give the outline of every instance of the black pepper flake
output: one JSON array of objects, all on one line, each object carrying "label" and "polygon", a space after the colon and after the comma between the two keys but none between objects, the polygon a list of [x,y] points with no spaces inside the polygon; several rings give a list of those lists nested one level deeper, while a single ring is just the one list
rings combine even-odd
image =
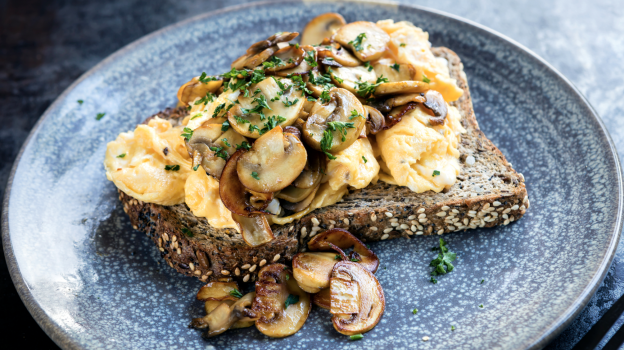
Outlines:
[{"label": "black pepper flake", "polygon": [[164,155],[167,156],[169,151],[168,148],[169,147],[165,147],[163,150]]}]

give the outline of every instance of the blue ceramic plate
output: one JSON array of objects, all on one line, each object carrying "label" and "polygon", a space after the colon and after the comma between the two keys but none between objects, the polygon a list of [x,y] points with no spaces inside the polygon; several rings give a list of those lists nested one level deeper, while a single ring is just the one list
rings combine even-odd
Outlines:
[{"label": "blue ceramic plate", "polygon": [[[253,4],[205,14],[158,31],[122,49],[85,74],[48,109],[30,135],[13,170],[4,201],[3,244],[13,280],[25,304],[44,330],[64,349],[102,348],[183,349],[230,348],[353,348],[519,349],[543,347],[572,320],[599,286],[611,262],[621,229],[622,179],[616,151],[599,117],[571,84],[544,61],[517,44],[481,26],[439,12],[407,6],[359,2],[290,2]],[[355,344],[334,330],[327,312],[315,308],[301,331],[287,339],[269,339],[253,328],[232,331],[206,342],[199,333],[186,327],[191,317],[203,314],[202,305],[193,299],[201,283],[195,279],[183,277],[164,264],[149,238],[133,230],[118,200],[116,189],[105,177],[102,165],[106,143],[157,111],[175,105],[177,87],[199,72],[219,73],[228,70],[230,62],[253,43],[281,30],[300,31],[310,18],[327,11],[340,12],[348,21],[385,19],[408,20],[429,32],[433,45],[451,47],[462,59],[470,85],[478,121],[485,132],[525,177],[532,206],[523,219],[508,226],[445,235],[451,249],[457,253],[456,270],[433,284],[429,282],[431,250],[439,237],[414,237],[371,244],[382,261],[378,276],[386,294],[386,312],[378,326]],[[98,112],[107,114],[99,121],[94,118]]]}]

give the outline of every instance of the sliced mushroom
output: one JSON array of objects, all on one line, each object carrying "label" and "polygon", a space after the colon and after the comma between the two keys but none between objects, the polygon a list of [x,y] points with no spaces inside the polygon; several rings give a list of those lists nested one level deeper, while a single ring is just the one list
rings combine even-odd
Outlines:
[{"label": "sliced mushroom", "polygon": [[267,60],[279,50],[279,46],[275,45],[262,50],[255,54],[251,54],[247,53],[243,55],[238,58],[232,63],[231,67],[239,70],[245,68],[253,69],[257,67]]},{"label": "sliced mushroom", "polygon": [[448,112],[447,104],[440,93],[434,90],[430,90],[426,92],[424,96],[426,100],[423,104],[423,106],[430,110],[434,114],[435,118],[430,118],[429,121],[432,125],[439,125],[443,124]]},{"label": "sliced mushroom", "polygon": [[367,126],[367,131],[374,135],[375,134],[384,129],[385,125],[385,119],[382,113],[373,107],[368,105],[364,105],[364,108],[368,111],[368,115],[366,123],[368,127]]},{"label": "sliced mushroom", "polygon": [[301,130],[298,128],[294,126],[287,126],[283,128],[284,133],[288,133],[292,134],[298,138],[300,139],[301,137]]},{"label": "sliced mushroom", "polygon": [[[239,104],[235,105],[228,113],[228,120],[230,124],[236,131],[242,135],[253,138],[257,138],[278,125],[282,127],[292,125],[298,117],[303,106],[305,98],[302,90],[297,90],[290,79],[282,78],[269,77],[257,84],[253,85],[249,88],[249,97],[239,96],[238,99]],[[259,106],[269,106],[260,110]]]},{"label": "sliced mushroom", "polygon": [[[310,312],[310,298],[308,294],[299,288],[296,281],[292,276],[292,272],[283,264],[272,264],[266,266],[260,270],[256,284],[256,297],[253,302],[252,311],[259,317],[256,322],[256,326],[259,331],[267,336],[280,338],[294,334],[303,326]],[[287,300],[289,305],[286,305]]]},{"label": "sliced mushroom", "polygon": [[382,83],[375,89],[374,94],[376,96],[380,96],[396,94],[421,93],[429,90],[429,84],[424,82],[418,81],[402,81],[400,82],[396,82]]},{"label": "sliced mushroom", "polygon": [[296,38],[300,34],[297,32],[279,32],[264,40],[255,43],[248,48],[247,53],[257,53],[267,48],[278,44],[282,42],[288,42]]},{"label": "sliced mushroom", "polygon": [[318,55],[320,60],[328,60],[330,59],[336,62],[341,66],[348,67],[354,67],[361,66],[362,62],[341,46],[337,44],[326,46],[322,46],[318,47]]},{"label": "sliced mushroom", "polygon": [[373,65],[373,67],[377,76],[382,76],[388,79],[389,83],[390,82],[412,81],[417,70],[410,64],[398,64],[389,60],[385,59],[379,61]]},{"label": "sliced mushroom", "polygon": [[302,289],[309,293],[316,293],[325,288],[329,288],[331,274],[335,264],[340,261],[340,257],[337,253],[313,252],[298,253],[292,260],[293,272],[294,278]]},{"label": "sliced mushroom", "polygon": [[386,100],[384,104],[391,108],[405,105],[411,102],[422,103],[426,101],[426,99],[423,93],[411,93],[413,94],[408,94],[396,95],[393,97]]},{"label": "sliced mushroom", "polygon": [[184,105],[189,105],[190,103],[198,98],[203,98],[209,93],[215,93],[222,86],[223,80],[219,78],[213,77],[209,77],[217,80],[212,80],[205,83],[199,81],[199,77],[194,77],[193,79],[181,86],[177,93],[177,97],[180,102]]},{"label": "sliced mushroom", "polygon": [[310,90],[313,96],[318,99],[326,89],[327,90],[331,89],[334,85],[330,75],[328,74],[322,74],[317,70],[311,70],[308,79],[306,83],[306,88]]},{"label": "sliced mushroom", "polygon": [[187,150],[193,161],[192,165],[194,169],[200,165],[208,173],[216,177],[220,177],[226,161],[236,150],[235,145],[240,144],[247,140],[234,130],[229,130],[224,133],[220,124],[207,124],[194,130],[191,138],[186,143]]},{"label": "sliced mushroom", "polygon": [[[232,155],[226,163],[221,175],[219,183],[219,190],[220,198],[224,205],[234,214],[249,217],[255,214],[267,214],[264,210],[257,208],[258,204],[257,200],[252,203],[253,194],[243,185],[239,179],[237,171],[237,163],[241,157],[246,152],[243,150],[239,150]],[[247,231],[253,231],[251,228]]]},{"label": "sliced mushroom", "polygon": [[[330,101],[324,105],[321,101],[316,101],[304,126],[303,137],[307,145],[317,150],[332,153],[338,152],[350,146],[359,136],[365,125],[364,112],[364,108],[361,103],[352,93],[347,90],[339,88],[333,88],[329,91]],[[330,135],[331,140],[323,134]],[[323,146],[320,145],[323,140]]]},{"label": "sliced mushroom", "polygon": [[343,26],[334,34],[333,39],[342,45],[350,48],[355,55],[362,61],[367,62],[377,59],[382,56],[390,39],[389,35],[375,24],[371,22],[363,21],[358,21]]},{"label": "sliced mushroom", "polygon": [[366,247],[366,245],[348,231],[340,228],[335,228],[323,232],[313,237],[308,243],[308,247],[311,251],[336,250],[335,246],[339,248],[338,252],[343,251],[349,248],[353,247],[353,251],[349,259],[360,264],[370,272],[375,273],[379,265],[379,260],[375,253]]},{"label": "sliced mushroom", "polygon": [[331,297],[330,288],[326,288],[319,291],[321,292],[315,293],[312,297],[312,302],[316,305],[324,309],[329,310],[331,309]]},{"label": "sliced mushroom", "polygon": [[355,67],[351,67],[333,68],[330,74],[335,84],[339,87],[344,88],[355,94],[357,92],[359,84],[366,83],[375,84],[377,79],[374,71],[369,71],[365,66],[359,66]]},{"label": "sliced mushroom", "polygon": [[197,294],[197,299],[204,301],[211,300],[216,301],[233,300],[235,301],[239,299],[232,294],[239,290],[238,286],[236,282],[209,282],[209,283],[201,287]]},{"label": "sliced mushroom", "polygon": [[295,188],[305,189],[313,187],[319,183],[322,177],[321,167],[323,166],[323,157],[317,152],[312,151],[308,151],[308,155],[307,162],[303,170],[299,176],[293,181],[292,186],[297,187]]},{"label": "sliced mushroom", "polygon": [[402,120],[402,117],[409,112],[417,107],[417,103],[410,102],[405,105],[393,108],[390,112],[385,118],[385,129],[390,128]]},{"label": "sliced mushroom", "polygon": [[[277,75],[285,77],[295,75],[304,75],[309,73],[309,71],[316,68],[312,66],[313,62],[316,62],[316,51],[314,47],[310,46],[303,46],[299,47],[304,51],[304,58],[299,65],[293,68],[285,69],[276,72]],[[312,64],[311,64],[309,56],[313,57]],[[307,60],[305,59],[307,56]]]},{"label": "sliced mushroom", "polygon": [[305,166],[307,161],[307,153],[304,146],[298,138],[292,134],[288,133],[283,133],[281,127],[277,126],[255,141],[251,149],[240,157],[238,161],[237,168],[238,177],[243,185],[247,188],[257,192],[275,192],[284,189],[297,178]]},{"label": "sliced mushroom", "polygon": [[283,199],[287,201],[292,203],[296,203],[301,201],[305,199],[315,190],[317,186],[303,189],[295,187],[290,185],[276,194],[276,198]]},{"label": "sliced mushroom", "polygon": [[255,293],[249,293],[244,296],[231,304],[231,305],[227,302],[223,302],[218,305],[209,313],[205,317],[193,319],[190,325],[192,328],[203,329],[208,328],[208,330],[201,335],[206,338],[212,337],[222,333],[231,328],[236,322],[249,322],[255,319],[253,314],[249,308],[255,298]]},{"label": "sliced mushroom", "polygon": [[320,183],[314,187],[307,197],[300,201],[296,203],[292,203],[287,201],[281,201],[282,206],[286,209],[295,212],[299,212],[304,210],[308,208],[314,199],[317,192],[320,186]]},{"label": "sliced mushroom", "polygon": [[[207,300],[204,307],[207,315],[213,311],[219,306],[224,303],[228,305],[228,306],[232,306],[235,302],[234,300],[226,300],[222,301],[212,300]],[[240,320],[235,322],[229,329],[235,329],[251,327],[256,323],[254,319],[248,321],[244,320]],[[255,296],[255,293],[249,293],[252,294]],[[245,317],[246,320],[250,317]]]},{"label": "sliced mushroom", "polygon": [[335,329],[342,334],[349,335],[360,334],[371,330],[380,320],[385,309],[385,297],[381,286],[378,281],[372,273],[359,264],[347,261],[342,261],[337,263],[334,267],[330,281],[330,290],[331,306],[330,311],[333,315],[332,320]]},{"label": "sliced mushroom", "polygon": [[251,247],[257,247],[272,241],[275,237],[270,227],[270,225],[264,214],[256,214],[249,217],[238,215],[236,213],[232,213],[232,219],[236,222],[238,226],[244,241]]},{"label": "sliced mushroom", "polygon": [[282,70],[291,69],[301,64],[304,60],[305,51],[297,46],[287,46],[275,52],[268,65],[265,62],[265,71],[267,72],[274,73]]},{"label": "sliced mushroom", "polygon": [[320,44],[323,40],[323,39],[331,37],[338,29],[346,24],[346,22],[340,14],[336,13],[325,13],[313,18],[306,26],[303,31],[301,39],[302,45],[311,45]]}]

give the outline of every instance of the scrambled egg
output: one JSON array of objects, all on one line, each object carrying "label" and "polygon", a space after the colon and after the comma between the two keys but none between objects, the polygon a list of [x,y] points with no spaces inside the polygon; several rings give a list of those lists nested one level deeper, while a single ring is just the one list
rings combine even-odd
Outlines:
[{"label": "scrambled egg", "polygon": [[[170,122],[155,117],[146,125],[140,125],[132,132],[121,133],[116,140],[108,143],[104,164],[107,178],[125,193],[134,198],[142,201],[164,205],[173,205],[185,202],[184,186],[187,178],[191,172],[191,161],[184,143],[184,139],[180,136],[182,132],[181,127],[172,127]],[[174,166],[179,166],[179,170],[165,170],[166,166]]]},{"label": "scrambled egg", "polygon": [[203,169],[198,169],[198,171],[194,171],[188,178],[184,187],[185,201],[188,206],[194,215],[198,217],[204,217],[213,228],[233,228],[238,230],[238,227],[232,218],[231,212],[225,207],[220,198],[219,191],[219,182],[213,177],[207,175]]},{"label": "scrambled egg", "polygon": [[381,168],[380,179],[385,182],[409,187],[413,192],[420,193],[429,190],[440,192],[445,188],[453,185],[460,170],[458,144],[461,133],[465,132],[460,123],[460,116],[458,110],[454,107],[449,107],[445,124],[438,126],[428,126],[429,115],[421,105],[404,115],[401,121],[392,127],[377,134],[376,139],[381,158]]},{"label": "scrambled egg", "polygon": [[454,79],[449,77],[448,62],[443,58],[436,58],[431,51],[431,45],[428,39],[428,33],[408,22],[404,21],[395,23],[392,19],[379,21],[376,24],[389,35],[391,39],[388,45],[388,51],[383,58],[391,58],[399,64],[412,64],[416,69],[416,80],[422,80],[424,76],[431,80],[430,85],[432,89],[440,92],[447,102],[454,101],[461,97],[463,93],[462,89],[458,87]]}]

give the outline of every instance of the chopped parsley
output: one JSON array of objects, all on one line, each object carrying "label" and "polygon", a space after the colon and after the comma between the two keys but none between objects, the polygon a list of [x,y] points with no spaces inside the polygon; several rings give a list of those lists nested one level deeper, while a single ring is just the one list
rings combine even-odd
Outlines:
[{"label": "chopped parsley", "polygon": [[434,170],[432,174],[432,178],[433,177],[440,175],[440,171],[436,170]]},{"label": "chopped parsley", "polygon": [[180,165],[165,165],[165,168],[164,169],[168,171],[178,171],[180,169]]},{"label": "chopped parsley", "polygon": [[230,291],[229,294],[234,297],[239,299],[243,297],[243,295],[239,290],[235,289],[234,289]]},{"label": "chopped parsley", "polygon": [[299,296],[290,294],[289,295],[286,301],[285,302],[285,309],[289,308],[287,307],[289,306],[295,304],[299,302]]},{"label": "chopped parsley", "polygon": [[80,99],[81,100],[77,100],[77,103],[80,105],[82,105],[84,101]]},{"label": "chopped parsley", "polygon": [[261,180],[260,179],[257,172],[253,171],[251,174],[252,177],[257,180]]},{"label": "chopped parsley", "polygon": [[335,260],[340,260],[341,258],[341,256],[337,254],[335,257]]},{"label": "chopped parsley", "polygon": [[286,280],[289,280],[290,278],[289,274],[286,274]]},{"label": "chopped parsley", "polygon": [[222,123],[222,125],[221,130],[224,131],[224,132],[228,130],[230,126],[230,124],[228,120],[227,120]]},{"label": "chopped parsley", "polygon": [[356,258],[350,258],[350,261],[355,262],[359,262],[360,260]]},{"label": "chopped parsley", "polygon": [[201,164],[199,164],[195,165],[192,169],[194,170],[192,171],[197,171],[200,165]]},{"label": "chopped parsley", "polygon": [[484,279],[482,279],[480,283],[481,284],[485,283],[484,282]]},{"label": "chopped parsley", "polygon": [[358,340],[363,339],[364,336],[361,334],[353,334],[355,335],[351,335],[350,338],[352,340]]},{"label": "chopped parsley", "polygon": [[283,103],[285,107],[290,107],[297,103],[299,100],[300,99],[296,99],[293,101],[289,101],[287,97],[284,102],[283,100],[282,103]]},{"label": "chopped parsley", "polygon": [[194,235],[190,229],[186,227],[182,227],[181,230],[187,237],[194,237]]},{"label": "chopped parsley", "polygon": [[326,154],[328,158],[332,160],[336,159],[336,157],[332,155],[329,151],[331,148],[333,141],[333,134],[330,130],[326,130],[323,132],[323,136],[320,142],[320,146],[322,151]]},{"label": "chopped parsley", "polygon": [[218,117],[220,112],[225,108],[225,103],[220,103],[215,109],[213,113],[212,118],[216,118]]},{"label": "chopped parsley", "polygon": [[441,238],[439,240],[439,252],[437,257],[430,262],[430,266],[434,267],[434,271],[430,272],[432,276],[442,275],[453,271],[455,267],[451,264],[456,258],[456,254],[450,251],[446,246],[446,242]]},{"label": "chopped parsley", "polygon": [[454,331],[456,329],[454,325],[451,325],[451,331]]},{"label": "chopped parsley", "polygon": [[351,117],[350,115],[349,120],[351,120],[357,117],[365,118],[361,115],[361,114],[357,112],[357,110],[353,109],[355,110],[351,111]]},{"label": "chopped parsley", "polygon": [[323,103],[327,103],[330,102],[331,98],[330,94],[328,89],[326,89],[321,93],[320,98]]},{"label": "chopped parsley", "polygon": [[273,76],[272,78],[276,83],[279,87],[282,92],[288,89],[288,88],[281,80],[277,79]]},{"label": "chopped parsley", "polygon": [[344,80],[336,75],[333,75],[333,78],[340,84],[341,84],[345,81]]},{"label": "chopped parsley", "polygon": [[417,314],[418,310],[417,308],[416,308],[412,310],[412,314]]},{"label": "chopped parsley", "polygon": [[126,155],[126,153],[123,153],[119,155],[118,154],[117,158],[124,158]]},{"label": "chopped parsley", "polygon": [[285,65],[284,61],[278,57],[276,56],[272,56],[271,58],[261,64],[266,68],[272,68],[281,66]]},{"label": "chopped parsley", "polygon": [[431,81],[429,78],[424,75],[423,74],[423,78],[422,81],[426,83],[430,83]]},{"label": "chopped parsley", "polygon": [[198,113],[196,114],[192,117],[189,119],[192,120],[203,116],[203,115],[202,113]]},{"label": "chopped parsley", "polygon": [[260,136],[276,127],[279,123],[286,121],[286,118],[284,118],[278,115],[279,116],[272,116],[268,117],[268,119],[263,128],[259,130]]},{"label": "chopped parsley", "polygon": [[364,38],[366,38],[366,34],[365,33],[361,33],[352,41],[348,42],[348,44],[353,46],[356,51],[361,51],[363,50],[362,43]]},{"label": "chopped parsley", "polygon": [[484,308],[483,304],[481,304],[480,303],[479,308]]},{"label": "chopped parsley", "polygon": [[341,141],[344,142],[346,141],[347,129],[351,128],[355,128],[354,123],[352,122],[346,122],[335,121],[331,122],[327,123],[329,129],[333,131],[338,131],[342,136]]},{"label": "chopped parsley", "polygon": [[432,277],[431,276],[430,281],[431,283],[436,284],[437,284],[438,281],[434,278]]},{"label": "chopped parsley", "polygon": [[305,56],[304,57],[305,61],[311,66],[309,67],[317,67],[318,65],[318,64],[315,59],[314,54],[315,51],[307,51]]},{"label": "chopped parsley", "polygon": [[389,80],[381,75],[378,79],[377,77],[376,83],[372,84],[368,82],[362,82],[360,78],[358,81],[354,84],[356,84],[358,96],[359,95],[363,97],[367,97],[374,94],[375,90],[379,85],[383,83],[387,83]]},{"label": "chopped parsley", "polygon": [[209,149],[214,152],[216,156],[225,160],[229,159],[228,158],[228,154],[224,149],[223,147],[216,147],[213,146],[209,147]]},{"label": "chopped parsley", "polygon": [[205,97],[202,98],[194,102],[194,105],[205,104],[206,104],[209,102],[213,102],[214,100],[215,95],[210,92],[207,92]]},{"label": "chopped parsley", "polygon": [[312,102],[316,102],[318,100],[312,96],[307,96],[307,100]]},{"label": "chopped parsley", "polygon": [[203,71],[199,78],[199,82],[206,84],[211,81],[215,81],[219,80],[215,77],[209,76],[204,72]]},{"label": "chopped parsley", "polygon": [[407,45],[405,43],[401,43],[400,46],[400,47],[404,47]]},{"label": "chopped parsley", "polygon": [[365,62],[364,65],[370,73],[373,69],[373,68],[371,64],[369,63],[371,62]]},{"label": "chopped parsley", "polygon": [[186,126],[183,130],[183,133],[180,135],[183,137],[188,141],[192,138],[193,134],[193,130],[187,127]]},{"label": "chopped parsley", "polygon": [[237,144],[236,147],[237,150],[242,149],[248,150],[252,147],[251,146],[247,141],[243,141],[241,144]]},{"label": "chopped parsley", "polygon": [[400,65],[395,62],[395,64],[391,65],[390,66],[390,67],[398,72],[400,71]]},{"label": "chopped parsley", "polygon": [[312,94],[312,90],[307,89],[306,84],[307,83],[303,81],[303,79],[300,75],[296,75],[290,74],[291,75],[286,76],[292,80],[296,90],[301,91],[301,90],[305,92],[307,94]]},{"label": "chopped parsley", "polygon": [[230,143],[228,142],[227,138],[223,138],[222,141],[227,147],[232,147]]},{"label": "chopped parsley", "polygon": [[289,46],[295,46],[297,50],[298,48],[299,50],[300,45],[298,43],[294,43],[293,45],[293,43],[289,43]]},{"label": "chopped parsley", "polygon": [[102,119],[106,114],[107,113],[98,113],[96,116],[96,120],[98,120],[98,121]]},{"label": "chopped parsley", "polygon": [[362,156],[362,158],[365,164],[368,162],[368,161],[365,156]]}]

